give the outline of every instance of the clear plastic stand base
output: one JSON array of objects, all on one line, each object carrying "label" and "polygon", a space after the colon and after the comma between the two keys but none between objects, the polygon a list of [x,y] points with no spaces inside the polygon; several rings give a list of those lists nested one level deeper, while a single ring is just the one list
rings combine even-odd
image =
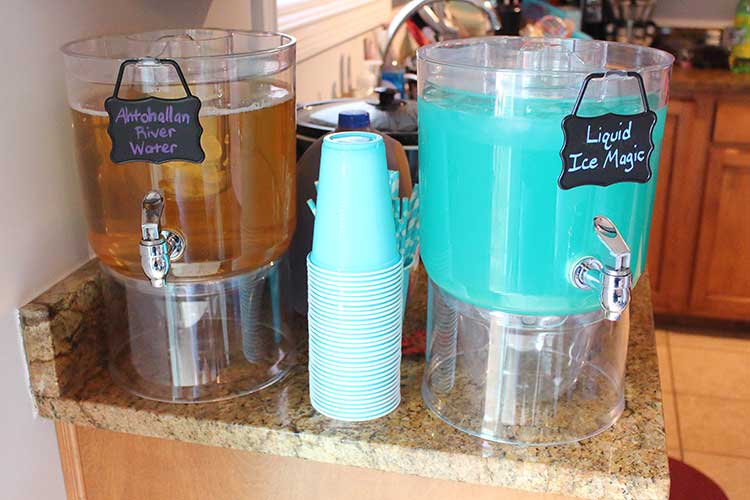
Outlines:
[{"label": "clear plastic stand base", "polygon": [[605,320],[601,311],[569,316],[531,316],[515,315],[479,308],[457,300],[429,281],[426,363],[422,392],[427,407],[445,422],[466,433],[491,441],[521,445],[553,445],[576,442],[600,433],[613,425],[624,409],[624,376],[629,326],[627,312],[618,323]]},{"label": "clear plastic stand base", "polygon": [[283,378],[295,362],[296,340],[290,337],[286,321],[288,306],[286,302],[288,272],[282,260],[250,273],[217,280],[169,283],[163,288],[153,288],[144,280],[133,279],[114,273],[104,266],[104,290],[107,307],[109,367],[114,381],[137,396],[160,401],[182,403],[218,401],[250,393],[264,388]]}]

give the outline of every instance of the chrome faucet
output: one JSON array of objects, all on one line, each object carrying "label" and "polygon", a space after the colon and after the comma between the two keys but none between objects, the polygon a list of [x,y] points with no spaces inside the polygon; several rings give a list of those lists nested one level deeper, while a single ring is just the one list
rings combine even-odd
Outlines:
[{"label": "chrome faucet", "polygon": [[622,314],[629,305],[631,296],[632,277],[630,265],[631,250],[622,237],[614,223],[606,217],[598,216],[593,219],[594,229],[599,239],[605,246],[614,260],[613,265],[608,265],[593,257],[587,257],[578,262],[573,268],[571,280],[575,287],[584,290],[596,289],[600,291],[600,304],[605,313],[605,317],[612,321],[619,320]]},{"label": "chrome faucet", "polygon": [[150,191],[142,200],[142,222],[141,227],[142,235],[140,246],[141,265],[144,273],[149,279],[152,286],[160,289],[165,283],[165,278],[169,274],[172,262],[181,259],[185,249],[185,238],[175,230],[162,230],[160,226],[164,203],[162,195],[156,191]]},{"label": "chrome faucet", "polygon": [[[403,24],[417,12],[424,11],[422,18],[436,33],[453,38],[457,36],[458,32],[452,27],[445,22],[444,13],[442,9],[438,8],[437,11],[428,6],[442,0],[412,0],[403,7],[393,18],[388,28],[388,33],[387,42],[382,53],[383,63],[387,65],[389,52],[396,34]],[[496,13],[493,3],[489,0],[453,0],[465,3],[470,4],[483,11],[489,20],[492,30],[496,32],[500,30],[501,26]]]}]

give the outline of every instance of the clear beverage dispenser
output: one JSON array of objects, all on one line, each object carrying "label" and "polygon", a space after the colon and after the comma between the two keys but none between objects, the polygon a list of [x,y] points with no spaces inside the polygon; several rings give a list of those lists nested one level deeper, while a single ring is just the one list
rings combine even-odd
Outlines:
[{"label": "clear beverage dispenser", "polygon": [[286,325],[288,273],[285,255],[295,226],[295,39],[282,34],[206,29],[182,29],[99,37],[72,42],[63,47],[73,127],[89,229],[89,243],[102,265],[107,308],[109,367],[114,380],[140,396],[164,401],[195,402],[223,399],[255,391],[281,378],[294,363],[295,341]]},{"label": "clear beverage dispenser", "polygon": [[524,444],[555,444],[576,441],[601,432],[614,423],[623,410],[630,291],[644,268],[673,58],[669,54],[649,48],[596,41],[497,37],[443,42],[418,50],[421,225],[421,255],[430,279],[427,360],[422,392],[428,407],[444,421],[468,433],[494,441]]}]

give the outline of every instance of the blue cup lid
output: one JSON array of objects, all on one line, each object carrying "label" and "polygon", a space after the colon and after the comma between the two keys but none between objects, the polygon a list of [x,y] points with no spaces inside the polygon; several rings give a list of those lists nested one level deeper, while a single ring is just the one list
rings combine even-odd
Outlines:
[{"label": "blue cup lid", "polygon": [[338,129],[364,129],[370,127],[370,117],[368,112],[364,110],[349,110],[340,112],[338,116]]}]

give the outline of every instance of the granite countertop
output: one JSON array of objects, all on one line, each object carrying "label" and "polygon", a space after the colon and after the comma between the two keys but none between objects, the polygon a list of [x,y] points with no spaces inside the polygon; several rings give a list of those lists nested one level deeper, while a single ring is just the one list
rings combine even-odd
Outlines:
[{"label": "granite countertop", "polygon": [[[668,499],[669,477],[648,276],[643,277],[634,291],[630,317],[630,332],[625,394],[627,407],[614,427],[595,437],[573,445],[545,447],[522,447],[489,443],[452,429],[426,410],[419,392],[424,361],[422,355],[405,356],[402,367],[402,405],[389,416],[367,423],[340,423],[322,416],[311,407],[308,396],[306,367],[300,365],[282,382],[252,395],[218,403],[190,405],[165,404],[141,399],[114,385],[105,369],[101,285],[97,262],[92,261],[21,309],[22,334],[28,362],[33,396],[43,417],[116,431],[257,452],[436,478],[593,499]],[[421,283],[408,309],[405,331],[424,328],[424,287]],[[304,328],[303,320],[295,328]]]},{"label": "granite countertop", "polygon": [[671,93],[681,95],[699,93],[739,94],[750,93],[750,74],[736,74],[728,70],[716,69],[688,69],[676,67],[673,70],[670,86]]}]

